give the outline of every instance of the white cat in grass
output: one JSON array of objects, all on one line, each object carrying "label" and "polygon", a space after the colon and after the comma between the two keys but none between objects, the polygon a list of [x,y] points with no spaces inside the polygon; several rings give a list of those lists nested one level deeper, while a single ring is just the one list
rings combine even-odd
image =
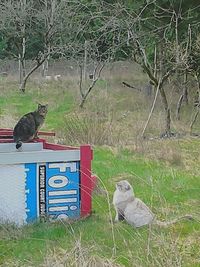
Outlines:
[{"label": "white cat in grass", "polygon": [[116,183],[116,190],[114,193],[113,198],[113,202],[116,212],[115,222],[117,222],[124,219],[131,225],[135,227],[141,227],[145,225],[155,224],[159,226],[166,227],[179,221],[183,219],[188,219],[190,220],[194,218],[190,215],[186,215],[182,216],[170,221],[167,221],[163,222],[156,219],[155,216],[149,208],[143,201],[138,198],[135,197],[132,186],[130,184],[127,180],[123,180],[121,181]]}]

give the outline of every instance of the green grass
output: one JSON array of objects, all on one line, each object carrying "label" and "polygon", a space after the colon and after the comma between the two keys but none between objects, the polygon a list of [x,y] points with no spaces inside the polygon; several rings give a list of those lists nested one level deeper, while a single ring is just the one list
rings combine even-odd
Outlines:
[{"label": "green grass", "polygon": [[[135,229],[123,222],[116,224],[111,223],[115,215],[112,203],[112,199],[116,181],[126,178],[132,184],[136,195],[149,205],[160,220],[167,220],[186,213],[191,213],[199,220],[200,191],[199,162],[199,153],[200,145],[198,139],[168,140],[137,143],[134,137],[132,145],[123,144],[112,146],[94,146],[93,172],[98,176],[98,184],[93,196],[93,214],[88,218],[70,224],[66,222],[54,223],[37,223],[18,229],[11,225],[0,225],[0,266],[41,266],[45,266],[44,261],[51,257],[52,265],[63,266],[83,266],[82,262],[78,264],[79,256],[82,255],[85,261],[93,255],[100,257],[100,262],[106,259],[112,261],[112,266],[118,264],[129,267],[136,266],[161,266],[165,267],[174,266],[195,267],[200,265],[199,253],[200,249],[200,225],[198,221],[181,222],[166,229],[160,229],[154,226],[151,231],[146,227],[139,229]],[[11,83],[9,89],[2,88],[0,100],[0,115],[6,118],[7,114],[11,114],[16,120],[24,114],[36,108],[38,102],[49,103],[49,112],[43,129],[54,130],[59,134],[64,128],[67,121],[63,118],[76,110],[76,94],[65,84],[56,89],[54,83],[41,88],[29,83],[26,94],[18,93],[15,88],[17,86]],[[132,106],[133,100],[128,92],[121,99],[119,90],[112,96],[108,95],[107,103],[111,99],[118,100],[117,104],[109,103],[114,109],[113,113],[123,112],[130,108],[137,119],[146,118],[146,114],[138,105]],[[138,124],[137,120],[133,121],[134,116],[121,122],[115,121],[115,126],[119,127],[123,140],[130,136],[133,125]],[[96,106],[99,113],[98,93],[96,97],[96,104],[92,107],[94,112]],[[116,134],[117,128],[113,128],[111,132]],[[70,253],[66,259],[65,253]],[[74,261],[74,265],[67,264]],[[127,132],[123,131],[127,126]]]},{"label": "green grass", "polygon": [[[136,195],[141,198],[152,207],[153,211],[157,214],[160,219],[169,219],[184,213],[195,213],[198,207],[199,195],[199,179],[183,173],[179,171],[166,169],[163,165],[146,159],[126,151],[121,151],[113,153],[109,148],[95,148],[94,153],[93,170],[100,179],[97,187],[106,190],[102,194],[95,193],[93,201],[93,214],[90,218],[70,224],[62,223],[51,224],[47,223],[40,223],[24,227],[17,233],[8,229],[7,234],[4,233],[4,227],[0,228],[0,244],[0,258],[2,264],[7,261],[18,261],[24,264],[29,261],[35,266],[39,265],[48,251],[56,247],[61,247],[66,250],[73,248],[75,240],[81,239],[83,247],[92,247],[90,254],[96,254],[102,257],[111,258],[113,254],[113,249],[116,244],[116,249],[117,253],[115,257],[117,262],[126,266],[131,266],[129,263],[135,260],[143,266],[148,266],[148,260],[155,267],[155,259],[159,245],[160,235],[164,240],[160,248],[160,257],[166,257],[162,260],[167,264],[162,266],[168,266],[166,252],[167,246],[173,245],[173,242],[177,242],[177,252],[171,251],[168,253],[176,253],[175,257],[181,257],[185,248],[182,244],[192,237],[188,249],[190,254],[182,255],[186,266],[196,266],[192,264],[198,260],[198,256],[200,245],[195,242],[195,236],[200,235],[200,225],[196,222],[183,222],[167,229],[153,229],[150,245],[150,254],[147,258],[148,228],[138,229],[134,229],[122,222],[122,223],[112,225],[110,221],[114,216],[114,212],[111,203],[115,183],[121,176],[128,179],[134,185]],[[176,266],[175,258],[170,261]],[[197,204],[191,205],[191,200]],[[111,214],[108,206],[111,205]],[[108,192],[108,199],[106,196],[106,191]]]},{"label": "green grass", "polygon": [[71,110],[74,105],[74,101],[72,93],[63,89],[59,93],[56,89],[54,84],[49,85],[49,88],[43,88],[42,90],[38,90],[38,88],[35,88],[34,84],[30,84],[27,88],[27,93],[22,93],[12,87],[7,90],[5,94],[1,95],[0,100],[0,109],[2,114],[8,113],[12,115],[17,119],[23,115],[33,110],[37,109],[38,103],[46,104],[47,102],[49,105],[49,109],[48,116],[45,122],[44,129],[55,130],[63,127],[63,117]]}]

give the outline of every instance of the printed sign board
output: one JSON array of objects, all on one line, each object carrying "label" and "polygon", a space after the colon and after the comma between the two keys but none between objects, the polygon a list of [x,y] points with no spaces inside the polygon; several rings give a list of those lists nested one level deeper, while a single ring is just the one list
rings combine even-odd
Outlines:
[{"label": "printed sign board", "polygon": [[52,219],[69,218],[78,218],[80,215],[80,187],[79,162],[58,162],[54,163],[43,163],[45,164],[35,163],[25,164],[25,167],[27,175],[26,189],[27,209],[27,221],[29,222],[33,220],[38,217],[38,216],[42,218],[47,216]]}]

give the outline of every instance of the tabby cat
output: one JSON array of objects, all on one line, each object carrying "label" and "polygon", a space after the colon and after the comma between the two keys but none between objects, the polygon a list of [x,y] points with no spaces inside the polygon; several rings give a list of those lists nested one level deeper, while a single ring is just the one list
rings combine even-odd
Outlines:
[{"label": "tabby cat", "polygon": [[18,122],[14,128],[13,135],[14,141],[16,144],[16,149],[18,149],[22,146],[22,142],[27,142],[32,140],[35,138],[37,138],[37,133],[38,131],[41,127],[44,122],[46,115],[48,111],[48,104],[44,105],[38,104],[38,109],[35,111],[25,114]]}]

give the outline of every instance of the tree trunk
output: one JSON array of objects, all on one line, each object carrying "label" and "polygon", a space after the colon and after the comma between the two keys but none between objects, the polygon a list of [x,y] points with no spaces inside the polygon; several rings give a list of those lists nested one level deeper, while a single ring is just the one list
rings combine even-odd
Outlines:
[{"label": "tree trunk", "polygon": [[87,97],[82,97],[81,101],[79,105],[80,108],[83,108],[84,105]]},{"label": "tree trunk", "polygon": [[83,81],[86,81],[87,65],[87,61],[88,53],[88,44],[86,40],[85,39],[84,48],[84,55],[83,70]]},{"label": "tree trunk", "polygon": [[165,112],[165,130],[163,134],[161,135],[163,136],[170,137],[171,135],[171,117],[170,110],[167,99],[163,86],[161,85],[159,88],[160,93],[161,97]]},{"label": "tree trunk", "polygon": [[[193,125],[194,125],[197,119],[199,112],[199,108],[200,108],[198,104],[197,103],[196,110],[196,111],[194,115],[190,124],[190,134],[192,134]],[[198,98],[198,103],[200,103],[200,85],[199,76],[197,75],[195,75],[195,79],[197,84]]]},{"label": "tree trunk", "polygon": [[184,97],[182,93],[178,101],[176,111],[176,119],[179,120],[180,120],[180,110],[182,105],[183,99]]},{"label": "tree trunk", "polygon": [[185,73],[184,78],[183,93],[183,100],[188,106],[188,101],[189,103],[188,99],[188,95],[187,80],[187,73]]},{"label": "tree trunk", "polygon": [[184,101],[187,105],[188,103],[188,97],[187,82],[187,72],[185,72],[184,75],[183,88],[182,93],[178,101],[176,111],[176,119],[179,120],[180,120],[180,112],[182,105],[182,104]]},{"label": "tree trunk", "polygon": [[91,84],[87,90],[84,94],[83,96],[82,94],[81,102],[79,106],[80,106],[82,109],[88,96],[94,87],[96,83],[99,78],[100,77],[96,78],[97,79],[93,80]]},{"label": "tree trunk", "polygon": [[25,61],[21,55],[20,53],[19,55],[19,83],[21,87],[21,85],[23,80],[26,75],[25,65]]},{"label": "tree trunk", "polygon": [[47,75],[49,67],[50,54],[51,50],[51,45],[49,41],[49,40],[51,37],[51,30],[54,24],[54,18],[56,10],[56,0],[45,0],[44,2],[46,14],[48,14],[45,21],[47,29],[47,34],[45,38],[45,50],[47,51],[48,55],[48,56],[44,62],[42,67],[42,71],[41,73],[42,77],[45,77]]},{"label": "tree trunk", "polygon": [[78,65],[80,66],[80,79],[79,86],[81,97],[81,101],[79,105],[80,108],[83,108],[84,105],[86,100],[94,87],[96,83],[99,79],[102,71],[105,65],[105,63],[98,63],[94,69],[93,74],[93,78],[91,83],[86,91],[84,91],[82,87],[83,75],[82,65]]},{"label": "tree trunk", "polygon": [[197,107],[196,113],[194,115],[190,124],[190,136],[192,134],[193,126],[195,123],[197,119],[199,112],[199,107]]},{"label": "tree trunk", "polygon": [[159,80],[155,95],[152,105],[148,118],[146,122],[143,130],[141,136],[143,138],[145,137],[144,134],[148,125],[154,110],[158,94],[160,85],[160,80]]},{"label": "tree trunk", "polygon": [[18,57],[18,67],[19,81],[20,86],[22,82],[22,72],[21,59],[21,54],[19,54]]},{"label": "tree trunk", "polygon": [[41,66],[46,59],[46,56],[44,59],[37,63],[38,64],[34,66],[26,75],[23,79],[21,84],[20,89],[24,94],[25,92],[26,84],[28,79],[33,72]]},{"label": "tree trunk", "polygon": [[49,64],[50,56],[51,48],[49,44],[47,48],[47,53],[49,54],[45,61],[44,61],[42,65],[42,69],[41,76],[44,77],[48,74]]},{"label": "tree trunk", "polygon": [[[21,46],[20,44],[22,50],[19,54],[19,80],[20,88],[22,83],[22,82],[25,76],[26,76],[25,63],[26,44],[26,37],[25,39],[26,33],[26,24],[22,23],[20,26],[22,37],[23,35],[22,39]],[[22,10],[24,10],[26,9],[27,1],[25,0],[20,0],[20,5]]]},{"label": "tree trunk", "polygon": [[[22,77],[24,78],[26,75],[25,64],[25,60],[26,46],[26,41],[25,37],[24,38],[23,36],[22,43],[22,55],[21,59],[22,71]],[[25,35],[25,25],[23,25],[23,31],[24,37]],[[25,4],[26,2],[26,0],[25,0]]]}]

